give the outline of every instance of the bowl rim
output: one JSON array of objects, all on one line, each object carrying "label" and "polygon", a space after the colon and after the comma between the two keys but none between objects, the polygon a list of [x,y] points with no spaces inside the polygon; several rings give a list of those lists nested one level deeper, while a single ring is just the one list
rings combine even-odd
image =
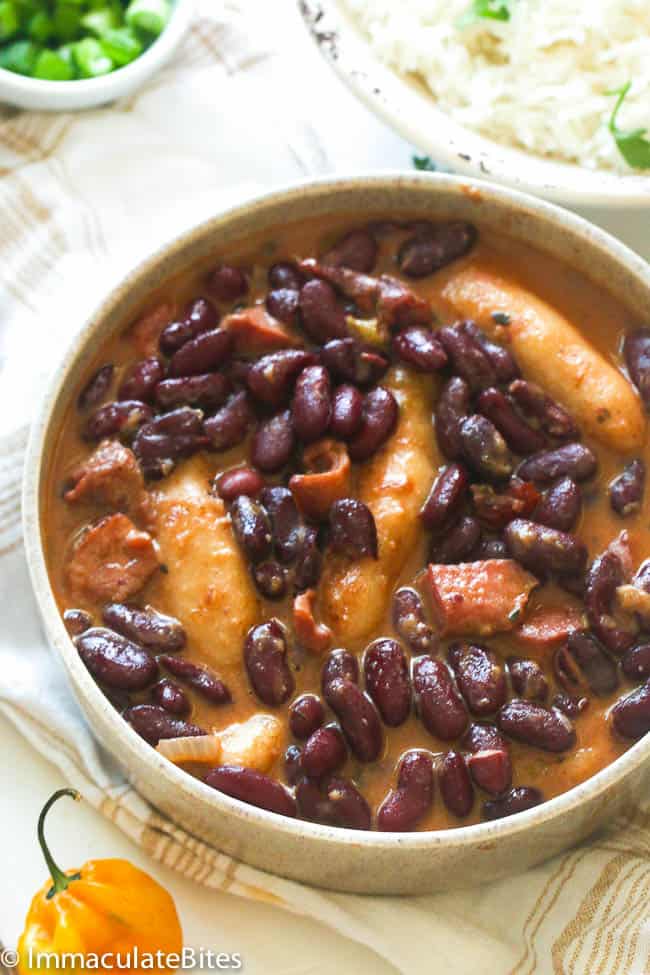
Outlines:
[{"label": "bowl rim", "polygon": [[605,206],[615,209],[650,206],[650,172],[623,174],[613,171],[594,169],[544,157],[494,141],[453,120],[451,116],[437,107],[432,94],[381,62],[375,54],[351,15],[342,9],[341,0],[297,0],[304,24],[320,52],[343,81],[369,109],[411,143],[457,174],[483,178],[569,206]]},{"label": "bowl rim", "polygon": [[439,173],[405,173],[398,171],[300,180],[247,199],[190,228],[146,257],[111,290],[67,346],[65,354],[50,379],[30,427],[24,467],[22,502],[24,544],[31,582],[48,641],[59,652],[76,692],[90,699],[113,736],[115,750],[158,773],[172,788],[199,803],[207,803],[245,824],[268,828],[296,839],[324,841],[333,846],[368,847],[376,851],[389,851],[398,847],[419,851],[477,846],[558,820],[613,788],[642,765],[650,763],[650,733],[630,746],[624,753],[599,772],[568,791],[514,816],[446,830],[406,833],[386,833],[328,826],[286,817],[249,805],[213,789],[169,762],[128,727],[84,667],[65,628],[50,586],[41,534],[40,499],[45,453],[54,409],[65,388],[65,380],[121,297],[166,261],[179,256],[197,240],[216,239],[222,226],[250,211],[290,207],[296,194],[318,197],[340,191],[362,192],[366,188],[404,186],[456,195],[479,194],[505,209],[516,207],[535,219],[561,227],[576,242],[601,249],[639,279],[650,295],[650,265],[619,240],[575,214],[532,196],[483,181]]}]

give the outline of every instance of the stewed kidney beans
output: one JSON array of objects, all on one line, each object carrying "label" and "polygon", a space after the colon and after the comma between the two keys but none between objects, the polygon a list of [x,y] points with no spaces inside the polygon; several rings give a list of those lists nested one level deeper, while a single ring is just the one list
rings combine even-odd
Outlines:
[{"label": "stewed kidney beans", "polygon": [[[233,255],[224,252],[172,284],[148,304],[146,345],[140,319],[100,349],[69,401],[49,466],[43,527],[53,588],[80,659],[133,732],[155,747],[163,739],[218,734],[223,756],[212,767],[179,760],[181,767],[227,795],[282,815],[348,828],[401,832],[445,828],[516,814],[558,794],[608,764],[650,729],[650,505],[644,487],[649,456],[643,415],[650,406],[650,322],[641,320],[629,331],[632,312],[574,273],[569,276],[552,259],[459,221],[439,223],[401,218],[377,224],[334,217],[279,228],[276,237]],[[547,319],[536,295],[556,311]],[[569,346],[580,368],[558,351]],[[576,309],[589,308],[588,328]]]}]

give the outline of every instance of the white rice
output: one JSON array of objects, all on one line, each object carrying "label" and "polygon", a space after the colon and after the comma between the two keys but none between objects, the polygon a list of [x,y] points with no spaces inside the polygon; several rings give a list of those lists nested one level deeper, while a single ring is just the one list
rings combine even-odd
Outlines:
[{"label": "white rice", "polygon": [[605,92],[633,83],[617,119],[620,129],[648,128],[650,137],[650,0],[510,0],[510,21],[481,18],[465,28],[457,25],[472,0],[342,0],[367,35],[378,58],[402,74],[415,73],[428,85],[439,107],[457,121],[498,142],[528,150],[534,154],[577,163],[592,169],[609,169],[624,173],[639,172],[628,167],[607,127],[616,99]]}]

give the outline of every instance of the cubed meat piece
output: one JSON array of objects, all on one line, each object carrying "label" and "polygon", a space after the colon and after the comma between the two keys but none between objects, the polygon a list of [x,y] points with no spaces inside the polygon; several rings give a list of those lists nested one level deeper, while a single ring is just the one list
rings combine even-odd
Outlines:
[{"label": "cubed meat piece", "polygon": [[565,641],[572,632],[583,629],[587,626],[585,614],[576,607],[546,607],[542,606],[534,610],[528,618],[517,628],[517,638],[532,652],[542,653],[547,650],[551,650]]},{"label": "cubed meat piece", "polygon": [[427,580],[433,611],[443,636],[467,635],[484,636],[511,630],[520,622],[531,592],[538,584],[538,580],[515,561],[507,558],[451,565],[429,564]]},{"label": "cubed meat piece", "polygon": [[144,499],[144,483],[142,473],[132,451],[117,441],[105,439],[82,464],[72,472],[71,478],[73,485],[64,495],[65,500],[71,503],[85,502],[106,505],[114,509],[126,511],[137,506]]},{"label": "cubed meat piece", "polygon": [[282,746],[282,725],[278,718],[269,714],[255,714],[244,722],[232,724],[218,733],[222,746],[221,764],[242,765],[264,773],[268,772],[280,754]]},{"label": "cubed meat piece", "polygon": [[140,591],[159,566],[159,559],[152,537],[146,532],[138,530],[130,519],[124,514],[112,514],[89,526],[75,545],[68,562],[66,574],[70,594],[75,602],[122,602],[130,598]]},{"label": "cubed meat piece", "polygon": [[247,356],[253,356],[279,349],[300,345],[299,337],[279,321],[269,314],[263,305],[255,305],[227,315],[221,323],[223,328],[233,333],[235,341],[235,354]]}]

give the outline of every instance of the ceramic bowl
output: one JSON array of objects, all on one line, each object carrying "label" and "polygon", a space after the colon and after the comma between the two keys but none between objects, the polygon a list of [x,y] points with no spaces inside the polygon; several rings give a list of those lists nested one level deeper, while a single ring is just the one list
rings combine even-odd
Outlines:
[{"label": "ceramic bowl", "polygon": [[459,124],[438,108],[429,90],[415,79],[402,76],[382,63],[372,50],[361,30],[344,10],[340,0],[298,0],[301,13],[320,51],[348,87],[376,114],[423,152],[429,154],[438,166],[457,173],[495,181],[571,207],[626,209],[650,208],[650,173],[624,175],[606,170],[593,170],[537,156],[493,141]]},{"label": "ceramic bowl", "polygon": [[48,639],[63,661],[70,683],[94,733],[146,799],[190,833],[248,864],[302,881],[339,890],[370,893],[413,893],[473,885],[526,869],[581,840],[635,802],[647,782],[650,765],[650,734],[599,774],[560,797],[508,819],[440,832],[405,834],[362,833],[283,818],[222,795],[167,762],[132,731],[105,698],[82,663],[64,627],[50,587],[43,551],[42,515],[46,474],[65,407],[96,353],[97,346],[125,327],[136,315],[146,296],[169,278],[212,256],[227,256],[229,248],[248,237],[287,222],[324,214],[415,215],[422,219],[463,219],[533,245],[597,281],[607,281],[611,292],[642,318],[650,305],[650,267],[626,247],[589,223],[552,205],[488,184],[438,174],[383,175],[313,182],[272,193],[221,214],[174,241],[134,270],[105,300],[74,341],[52,379],[34,423],[27,454],[24,488],[24,536],[32,580]]}]

